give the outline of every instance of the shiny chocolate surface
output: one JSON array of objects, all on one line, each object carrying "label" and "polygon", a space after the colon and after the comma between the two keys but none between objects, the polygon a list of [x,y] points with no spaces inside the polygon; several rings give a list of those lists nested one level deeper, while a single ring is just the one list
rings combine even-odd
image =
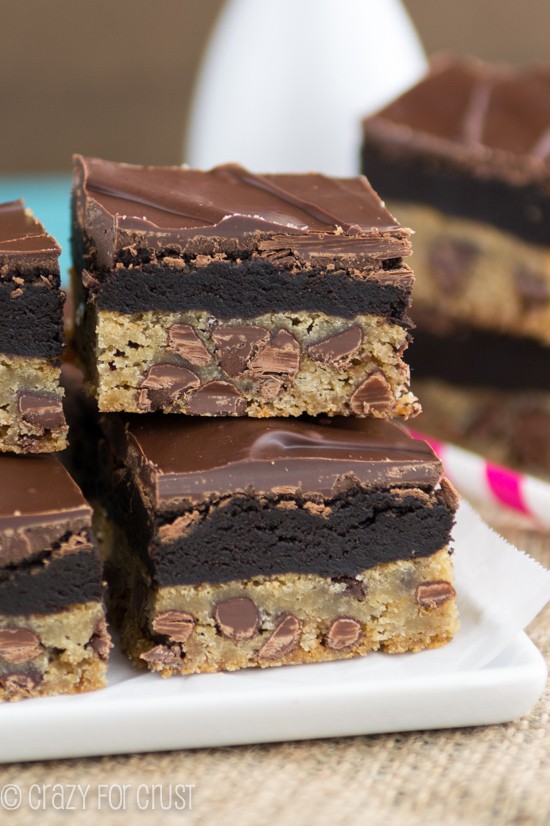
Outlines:
[{"label": "shiny chocolate surface", "polygon": [[138,472],[151,500],[159,507],[173,500],[184,499],[199,500],[213,494],[244,492],[265,493],[284,490],[332,495],[349,480],[366,487],[394,487],[400,485],[434,487],[442,476],[442,465],[426,442],[411,439],[402,428],[381,420],[359,420],[352,418],[323,419],[323,423],[308,420],[274,419],[253,420],[243,419],[194,420],[181,416],[153,416],[125,416],[118,419],[123,425],[118,434],[118,450],[129,451],[137,464]]},{"label": "shiny chocolate surface", "polygon": [[207,171],[178,167],[137,166],[75,156],[74,163],[75,214],[77,222],[95,245],[98,266],[110,266],[124,246],[196,252],[196,239],[218,239],[220,249],[250,249],[262,240],[288,238],[288,243],[304,247],[304,255],[324,251],[328,254],[363,253],[391,257],[392,236],[402,250],[394,252],[394,257],[409,253],[405,242],[409,232],[401,228],[364,177],[341,179],[314,173],[296,174],[255,174],[236,164],[226,164]]},{"label": "shiny chocolate surface", "polygon": [[56,259],[62,250],[53,237],[48,234],[40,222],[26,209],[22,200],[0,204],[0,265],[5,257],[12,258],[17,255],[28,257],[30,255],[50,255]]}]

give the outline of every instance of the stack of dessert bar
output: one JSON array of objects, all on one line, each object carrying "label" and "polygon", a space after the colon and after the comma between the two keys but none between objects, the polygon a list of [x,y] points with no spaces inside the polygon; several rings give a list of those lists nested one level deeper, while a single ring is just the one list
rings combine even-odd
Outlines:
[{"label": "stack of dessert bar", "polygon": [[461,443],[498,460],[549,477],[550,471],[550,70],[543,66],[514,70],[465,59],[439,58],[422,82],[363,124],[363,170],[384,194],[398,217],[415,228],[415,284],[413,317],[418,327],[411,360],[416,388],[420,389],[424,410],[418,426],[429,433]]},{"label": "stack of dessert bar", "polygon": [[448,642],[457,626],[449,542],[457,501],[432,450],[387,419],[413,415],[419,411],[403,356],[410,339],[409,306],[413,275],[403,259],[410,254],[410,232],[395,221],[364,178],[336,179],[315,174],[255,175],[234,164],[204,172],[181,168],[140,167],[76,157],[73,196],[75,340],[87,390],[96,399],[101,417],[102,439],[98,461],[97,490],[113,620],[120,629],[123,648],[132,661],[164,675],[310,662],[356,656],[375,650],[414,651]]},{"label": "stack of dessert bar", "polygon": [[59,460],[50,453],[65,447],[67,428],[63,412],[60,382],[60,365],[63,342],[63,295],[60,290],[59,246],[20,201],[0,205],[0,675],[0,701],[56,693],[85,691],[103,686],[110,642],[105,623],[102,574],[99,553],[91,531],[92,510]]},{"label": "stack of dessert bar", "polygon": [[[314,174],[258,176],[232,164],[204,172],[181,168],[138,167],[76,157],[72,203],[74,343],[82,370],[66,363],[63,380],[70,446],[62,457],[94,505],[108,582],[111,615],[129,659],[164,675],[341,659],[375,651],[414,651],[447,643],[458,627],[449,542],[458,500],[431,448],[388,420],[418,413],[403,355],[410,340],[409,308],[413,274],[403,260],[410,252],[409,232],[395,221],[364,178],[342,180]],[[58,245],[19,202],[0,207],[0,337],[2,345],[0,399],[0,700],[89,690],[104,685],[110,640],[105,621],[101,559],[91,528],[92,508],[57,456],[43,454],[63,449],[67,432],[60,386],[63,296],[59,288]]]}]

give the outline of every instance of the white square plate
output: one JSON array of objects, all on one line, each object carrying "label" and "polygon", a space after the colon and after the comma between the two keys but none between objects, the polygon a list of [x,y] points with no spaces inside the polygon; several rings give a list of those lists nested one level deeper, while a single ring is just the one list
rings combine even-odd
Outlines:
[{"label": "white square plate", "polygon": [[389,655],[374,652],[363,658],[316,664],[165,678],[133,668],[117,649],[112,652],[106,689],[82,695],[50,697],[0,705],[0,762],[47,759],[216,746],[489,724],[509,721],[526,714],[543,692],[547,671],[543,657],[524,633],[520,633],[547,601],[550,590],[550,574],[491,531],[467,505],[461,503],[454,532],[454,565],[461,629],[454,639],[442,648],[413,654]]},{"label": "white square plate", "polygon": [[45,698],[4,705],[0,709],[0,761],[6,762],[191,748],[489,724],[509,721],[527,713],[543,692],[547,672],[543,657],[523,632],[491,663],[480,669],[428,674],[404,680],[401,675],[373,679],[366,661],[387,656],[373,653],[366,658],[327,663],[165,679],[133,669],[118,651],[113,652],[108,688],[87,695]]}]

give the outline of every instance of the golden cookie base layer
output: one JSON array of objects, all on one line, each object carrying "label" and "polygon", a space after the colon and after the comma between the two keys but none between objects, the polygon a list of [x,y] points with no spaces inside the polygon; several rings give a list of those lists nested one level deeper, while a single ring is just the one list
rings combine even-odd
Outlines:
[{"label": "golden cookie base layer", "polygon": [[[364,315],[346,319],[315,313],[271,313],[252,319],[219,322],[206,312],[167,313],[156,311],[125,315],[109,311],[99,311],[92,319],[93,310],[87,310],[88,317],[80,333],[87,345],[79,350],[88,354],[84,359],[89,391],[96,397],[101,411],[147,412],[147,378],[152,367],[166,364],[184,367],[198,377],[201,387],[210,382],[224,382],[234,388],[242,406],[238,411],[223,410],[223,415],[244,415],[254,417],[295,416],[303,414],[351,415],[410,418],[421,410],[417,400],[409,389],[409,370],[402,357],[408,342],[407,331],[377,315]],[[289,372],[253,372],[254,355],[249,361],[252,369],[246,368],[238,375],[229,375],[222,367],[214,335],[220,325],[263,328],[273,338],[281,331],[286,331],[296,343],[299,365],[295,363]],[[317,360],[308,353],[308,348],[353,326],[360,327],[362,340],[352,354],[335,363]],[[203,350],[197,361],[180,355],[171,344],[171,332],[176,324],[190,327]],[[195,397],[197,386],[172,397],[158,408],[168,412],[194,413],[189,404]],[[363,383],[373,374],[382,378],[382,391],[379,385],[376,392],[384,397],[382,403],[363,404],[361,392],[354,396]]]},{"label": "golden cookie base layer", "polygon": [[[390,205],[393,212],[403,224],[414,228],[414,257],[415,283],[413,293],[413,303],[418,302],[434,312],[481,328],[532,338],[550,345],[550,249],[525,242],[508,233],[483,223],[446,215],[428,207],[395,200]],[[455,259],[453,249],[463,250]]]},{"label": "golden cookie base layer", "polygon": [[[145,572],[132,554],[120,529],[115,526],[103,527],[102,533],[109,564],[111,610],[115,624],[119,625],[123,650],[134,664],[160,673],[164,676],[337,660],[366,655],[373,650],[394,653],[413,652],[440,646],[450,641],[459,628],[458,623],[451,556],[445,547],[430,557],[382,564],[362,572],[356,577],[334,580],[314,575],[288,574],[225,583],[152,588]],[[227,613],[232,603],[246,601],[246,629],[239,631]]]},{"label": "golden cookie base layer", "polygon": [[62,694],[76,694],[103,688],[106,684],[106,661],[110,645],[109,636],[106,630],[104,610],[100,603],[94,602],[81,605],[74,605],[67,609],[54,614],[13,616],[0,614],[0,701],[13,701],[26,698]]},{"label": "golden cookie base layer", "polygon": [[0,354],[0,452],[27,453],[46,453],[62,450],[66,447],[68,428],[66,424],[54,429],[46,429],[23,419],[18,407],[18,399],[21,394],[44,395],[61,402],[64,393],[60,386],[60,367],[42,359],[19,356]]}]

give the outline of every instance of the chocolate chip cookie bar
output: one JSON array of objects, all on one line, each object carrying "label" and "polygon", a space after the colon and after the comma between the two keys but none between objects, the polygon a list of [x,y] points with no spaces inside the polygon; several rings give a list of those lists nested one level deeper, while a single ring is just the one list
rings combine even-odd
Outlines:
[{"label": "chocolate chip cookie bar", "polygon": [[60,450],[65,447],[67,430],[62,407],[62,392],[59,382],[61,353],[63,345],[63,328],[62,317],[64,296],[60,289],[59,255],[61,251],[58,244],[24,206],[22,201],[0,204],[0,451],[19,453],[39,453]]},{"label": "chocolate chip cookie bar", "polygon": [[303,413],[407,418],[420,410],[409,388],[409,372],[402,355],[410,340],[408,312],[413,275],[402,259],[411,253],[409,231],[397,223],[364,178],[338,179],[316,174],[256,175],[237,165],[221,166],[207,172],[178,167],[141,167],[76,156],[74,170],[73,207],[73,245],[77,348],[89,388],[102,412],[177,412],[200,416],[297,416]]},{"label": "chocolate chip cookie bar", "polygon": [[0,455],[0,702],[53,694],[78,693],[103,687],[110,642],[105,621],[101,564],[97,547],[91,531],[92,512],[78,488],[60,462],[53,456],[20,457]]},{"label": "chocolate chip cookie bar", "polygon": [[418,326],[415,332],[415,345],[412,349],[411,363],[415,378],[415,388],[423,402],[423,411],[418,421],[418,428],[441,439],[458,443],[503,464],[545,477],[550,477],[550,348],[530,338],[506,335],[447,320],[417,308],[414,316]]},{"label": "chocolate chip cookie bar", "polygon": [[550,65],[516,70],[469,60],[447,58],[436,60],[427,78],[379,113],[363,121],[363,168],[377,188],[383,192],[395,213],[415,229],[415,304],[475,327],[534,339],[550,347],[550,193],[548,182],[550,167]]},{"label": "chocolate chip cookie bar", "polygon": [[411,439],[401,428],[384,420],[335,417],[324,421],[230,418],[212,420],[155,414],[151,416],[121,415],[103,417],[107,443],[103,460],[103,502],[108,517],[100,532],[104,539],[113,618],[121,630],[122,647],[133,662],[165,676],[342,659],[380,650],[397,653],[439,646],[450,640],[458,627],[449,544],[457,496],[442,475],[441,465],[426,443]]},{"label": "chocolate chip cookie bar", "polygon": [[502,463],[550,477],[550,261],[550,66],[511,69],[463,59],[439,58],[422,82],[377,114],[364,121],[363,169],[384,193],[397,217],[415,229],[415,280],[413,318],[417,326],[410,362],[424,410],[417,428],[440,438],[450,439]]}]

